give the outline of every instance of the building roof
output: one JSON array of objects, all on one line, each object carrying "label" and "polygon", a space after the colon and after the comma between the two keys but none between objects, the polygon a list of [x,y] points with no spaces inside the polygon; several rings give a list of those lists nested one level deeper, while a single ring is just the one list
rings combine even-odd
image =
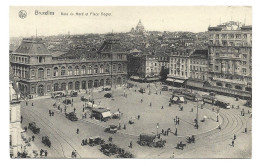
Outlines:
[{"label": "building roof", "polygon": [[30,38],[25,39],[27,38],[23,39],[21,44],[20,45],[14,52],[15,55],[15,53],[19,54],[36,55],[51,55],[47,48],[44,44],[42,40],[43,39],[37,38],[36,39]]},{"label": "building roof", "polygon": [[190,57],[192,58],[196,58],[207,59],[208,57],[208,50],[195,50],[191,55]]},{"label": "building roof", "polygon": [[110,34],[106,36],[107,38],[99,49],[98,52],[125,52],[126,49],[124,47],[119,40],[120,39],[114,38],[116,37],[112,34]]}]

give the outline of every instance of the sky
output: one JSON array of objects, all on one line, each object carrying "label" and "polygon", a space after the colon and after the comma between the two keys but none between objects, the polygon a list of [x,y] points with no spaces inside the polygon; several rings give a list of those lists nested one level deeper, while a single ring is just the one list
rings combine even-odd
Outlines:
[{"label": "sky", "polygon": [[[17,36],[26,37],[35,36],[37,28],[37,36],[45,36],[63,34],[71,33],[69,34],[102,33],[112,32],[116,33],[123,32],[129,32],[131,28],[136,26],[139,20],[141,20],[146,30],[151,31],[180,31],[203,32],[207,31],[208,26],[215,26],[221,23],[229,21],[239,21],[248,25],[252,25],[252,8],[247,6],[182,6],[138,7],[89,7],[22,7],[11,6],[9,12],[9,33],[10,37],[19,37]],[[42,12],[54,12],[54,15],[36,15],[35,11]],[[19,11],[26,10],[27,16],[23,19],[19,17]],[[83,16],[75,15],[78,13],[76,12],[85,14]],[[100,14],[103,13],[111,13],[106,16]],[[61,15],[61,13],[66,13],[69,15]],[[95,15],[92,13],[97,13],[100,15]]]}]

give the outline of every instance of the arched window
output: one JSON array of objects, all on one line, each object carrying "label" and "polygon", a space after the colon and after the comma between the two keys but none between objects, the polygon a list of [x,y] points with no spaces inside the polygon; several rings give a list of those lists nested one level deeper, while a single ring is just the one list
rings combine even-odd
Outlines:
[{"label": "arched window", "polygon": [[94,82],[94,87],[98,87],[99,86],[99,82],[100,81],[96,80]]},{"label": "arched window", "polygon": [[236,84],[235,89],[242,90],[242,87],[238,85],[237,86]]},{"label": "arched window", "polygon": [[86,74],[86,67],[83,65],[81,68],[81,74],[84,75]]},{"label": "arched window", "polygon": [[61,69],[61,76],[64,76],[66,74],[66,70],[64,66],[62,66]]},{"label": "arched window", "polygon": [[75,83],[75,90],[79,90],[80,88],[80,83],[81,82],[77,81]]},{"label": "arched window", "polygon": [[217,81],[216,85],[222,87],[222,83],[218,82]]},{"label": "arched window", "polygon": [[118,76],[117,80],[117,84],[120,85],[121,85],[122,82],[120,81],[122,81],[120,76],[119,78]]},{"label": "arched window", "polygon": [[72,67],[70,65],[68,68],[68,75],[72,75]]},{"label": "arched window", "polygon": [[88,74],[92,74],[92,66],[90,64],[88,67]]},{"label": "arched window", "polygon": [[104,65],[100,65],[100,73],[104,73]]},{"label": "arched window", "polygon": [[68,90],[72,90],[73,88],[73,82],[69,82],[68,85]]},{"label": "arched window", "polygon": [[54,67],[53,74],[54,77],[58,76],[58,67]]},{"label": "arched window", "polygon": [[39,68],[38,71],[38,78],[42,79],[43,77],[44,79],[44,69],[43,68]]},{"label": "arched window", "polygon": [[59,85],[60,84],[56,83],[54,85],[54,91],[59,91]]},{"label": "arched window", "polygon": [[100,86],[104,86],[104,79],[101,79],[100,82]]},{"label": "arched window", "polygon": [[61,90],[64,91],[66,90],[66,83],[62,83],[61,86]]},{"label": "arched window", "polygon": [[98,72],[98,65],[95,65],[94,68],[94,74],[97,74]]},{"label": "arched window", "polygon": [[94,81],[90,80],[88,82],[88,87],[90,90],[93,86],[93,82]]},{"label": "arched window", "polygon": [[79,67],[77,65],[75,68],[75,75],[79,75]]},{"label": "arched window", "polygon": [[82,81],[82,89],[86,89],[86,81]]}]

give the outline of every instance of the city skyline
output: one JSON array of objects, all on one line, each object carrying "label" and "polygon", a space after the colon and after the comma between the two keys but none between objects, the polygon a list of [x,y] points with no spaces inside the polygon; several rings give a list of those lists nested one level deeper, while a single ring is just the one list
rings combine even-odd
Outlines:
[{"label": "city skyline", "polygon": [[[10,7],[10,37],[28,37],[35,36],[37,31],[37,36],[47,36],[70,33],[72,35],[81,34],[96,33],[103,34],[111,32],[118,33],[130,32],[131,28],[136,26],[139,20],[141,20],[146,30],[151,31],[187,31],[196,33],[199,32],[205,32],[209,26],[215,26],[221,23],[232,21],[238,21],[248,25],[252,25],[252,8],[244,6],[195,6],[179,6],[165,7],[160,7],[54,7]],[[27,11],[27,18],[22,19],[17,15],[21,9]],[[35,11],[44,12],[54,12],[55,16],[49,15],[35,15]],[[76,14],[76,12],[81,13],[88,13],[88,16],[70,16],[70,12]],[[106,13],[111,13],[111,16],[101,16],[101,12]],[[92,13],[99,13],[99,16],[96,16]],[[64,15],[60,13],[68,13],[68,16]],[[23,28],[23,31],[18,30]]]}]

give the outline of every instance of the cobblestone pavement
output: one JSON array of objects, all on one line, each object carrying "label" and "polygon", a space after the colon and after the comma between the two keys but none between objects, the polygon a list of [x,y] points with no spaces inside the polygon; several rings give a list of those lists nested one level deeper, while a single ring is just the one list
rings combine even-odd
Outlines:
[{"label": "cobblestone pavement", "polygon": [[[40,135],[36,135],[34,144],[39,149],[48,149],[48,157],[55,158],[65,157],[67,158],[71,157],[71,152],[76,149],[80,158],[108,158],[104,155],[99,151],[99,146],[89,147],[91,146],[81,146],[81,140],[89,137],[98,135],[102,137],[107,141],[111,135],[114,143],[132,153],[138,158],[169,158],[174,150],[175,158],[251,158],[252,143],[251,132],[251,121],[250,114],[240,115],[241,108],[253,112],[248,108],[242,105],[246,102],[242,100],[236,102],[234,98],[218,96],[235,105],[240,105],[240,109],[221,109],[219,115],[219,122],[216,122],[217,113],[212,110],[212,106],[207,104],[201,109],[198,103],[199,126],[198,130],[194,128],[194,121],[197,111],[197,103],[189,101],[187,104],[183,104],[184,110],[181,112],[178,105],[167,106],[171,93],[167,91],[160,92],[160,84],[150,84],[152,88],[147,88],[147,84],[137,84],[138,88],[126,89],[122,87],[118,87],[112,91],[115,100],[104,98],[105,92],[94,91],[93,96],[96,104],[110,108],[111,112],[115,112],[119,109],[123,114],[120,119],[112,119],[106,122],[90,119],[89,117],[82,119],[83,107],[84,102],[80,101],[81,96],[89,97],[90,94],[80,93],[78,97],[74,98],[73,106],[68,106],[67,112],[73,111],[76,107],[76,113],[80,120],[76,122],[72,122],[65,118],[64,113],[60,111],[52,106],[55,102],[59,105],[59,100],[46,98],[30,101],[28,106],[25,106],[25,102],[21,103],[21,113],[24,118],[23,126],[34,120],[41,129]],[[162,129],[172,128],[169,136],[161,136],[167,142],[164,148],[157,148],[143,147],[137,144],[138,137],[140,133],[157,133],[156,124],[159,123],[159,127],[158,132],[160,133]],[[104,128],[110,124],[118,125],[120,123],[121,126],[126,125],[126,129],[121,129],[115,134],[109,134],[104,132]],[[51,148],[48,148],[41,143],[41,137],[47,135],[52,142]],[[194,134],[197,142],[190,144],[186,143],[187,136]],[[176,144],[181,141],[188,145],[182,150],[176,149]],[[142,94],[137,90],[141,87],[146,88],[146,92],[151,91],[150,96],[148,93]],[[180,119],[180,124],[176,126],[173,120],[177,115]],[[234,134],[236,134],[235,147],[230,146]],[[53,117],[48,116],[51,108],[55,113]],[[127,124],[130,119],[135,120],[133,125]],[[128,148],[130,141],[133,141],[133,148]],[[31,131],[27,131],[28,137],[32,136]],[[177,136],[173,134],[177,128],[178,132]],[[248,128],[248,132],[244,133],[245,126]],[[76,134],[76,128],[79,128],[79,134]],[[86,108],[84,112],[91,113]],[[34,102],[34,106],[31,106],[30,102]],[[206,117],[205,122],[200,121]],[[136,119],[139,114],[141,119]],[[64,105],[60,105],[64,111]],[[222,130],[218,129],[219,124]],[[124,93],[128,96],[124,97]],[[193,107],[193,112],[190,111]],[[60,103],[65,99],[63,98]]]}]

